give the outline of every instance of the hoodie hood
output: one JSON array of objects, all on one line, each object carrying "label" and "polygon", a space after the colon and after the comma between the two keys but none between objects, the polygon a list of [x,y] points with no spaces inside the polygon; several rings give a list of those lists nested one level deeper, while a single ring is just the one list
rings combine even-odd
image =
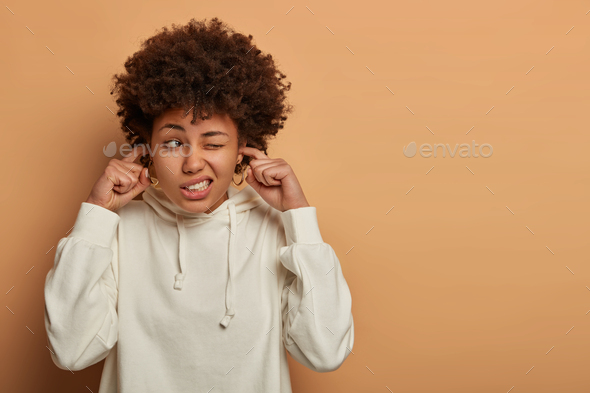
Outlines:
[{"label": "hoodie hood", "polygon": [[142,195],[144,202],[150,206],[160,218],[177,225],[179,236],[179,273],[174,274],[174,290],[182,290],[184,278],[187,274],[186,256],[185,252],[187,239],[185,228],[201,223],[205,220],[218,219],[229,223],[229,232],[228,273],[225,295],[225,304],[226,310],[225,315],[219,323],[226,328],[235,314],[233,303],[232,271],[236,253],[235,247],[237,236],[237,214],[259,206],[264,202],[257,192],[249,185],[240,190],[230,184],[226,194],[230,197],[214,210],[208,213],[197,213],[189,212],[181,208],[169,199],[162,189],[149,186]]}]

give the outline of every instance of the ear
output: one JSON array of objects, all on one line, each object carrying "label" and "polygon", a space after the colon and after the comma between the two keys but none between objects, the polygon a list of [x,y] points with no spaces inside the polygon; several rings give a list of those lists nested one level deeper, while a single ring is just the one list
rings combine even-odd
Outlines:
[{"label": "ear", "polygon": [[243,148],[246,147],[247,143],[247,140],[245,140],[239,145],[238,150],[238,159],[237,164],[241,163],[241,160],[242,162],[244,156],[243,152]]}]

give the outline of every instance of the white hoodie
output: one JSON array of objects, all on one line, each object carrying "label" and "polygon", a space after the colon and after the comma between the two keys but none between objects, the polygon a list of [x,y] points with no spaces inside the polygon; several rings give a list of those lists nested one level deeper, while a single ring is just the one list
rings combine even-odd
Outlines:
[{"label": "white hoodie", "polygon": [[285,347],[295,360],[313,370],[323,372],[336,370],[353,350],[354,334],[351,295],[335,251],[321,238],[315,207],[304,207],[280,212],[269,205],[248,185],[241,191],[230,185],[227,199],[212,214],[188,212],[174,204],[161,190],[150,187],[143,193],[143,200],[134,200],[115,212],[90,203],[82,202],[73,230],[58,242],[54,264],[47,275],[45,285],[45,323],[52,360],[60,369],[81,370],[106,358],[98,393],[177,392],[203,392],[286,393],[292,391]]}]

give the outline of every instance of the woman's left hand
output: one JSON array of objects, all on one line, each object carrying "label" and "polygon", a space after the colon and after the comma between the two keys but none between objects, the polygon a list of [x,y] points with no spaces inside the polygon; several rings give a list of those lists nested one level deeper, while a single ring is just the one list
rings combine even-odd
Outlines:
[{"label": "woman's left hand", "polygon": [[307,201],[300,185],[290,165],[284,160],[280,158],[272,159],[258,149],[250,147],[244,147],[242,151],[244,155],[251,157],[246,175],[246,180],[270,206],[282,212],[291,209],[310,206]]}]

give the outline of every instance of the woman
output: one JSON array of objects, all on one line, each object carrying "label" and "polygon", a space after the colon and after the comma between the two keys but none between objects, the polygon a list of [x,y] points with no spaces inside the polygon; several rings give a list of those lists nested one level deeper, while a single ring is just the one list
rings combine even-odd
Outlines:
[{"label": "woman", "polygon": [[[81,206],[72,232],[58,243],[54,265],[47,275],[45,286],[45,323],[52,360],[61,369],[81,370],[106,358],[99,393],[240,391],[245,392],[291,392],[286,350],[300,363],[320,373],[337,369],[352,350],[354,337],[350,292],[333,249],[321,239],[315,207],[310,206],[291,167],[283,159],[266,156],[267,140],[278,133],[292,108],[284,102],[288,88],[270,55],[264,55],[251,44],[252,37],[237,33],[214,17],[209,24],[192,19],[187,25],[164,30],[151,38],[125,64],[127,73],[114,78],[125,138],[134,145],[133,152],[120,160],[112,159]],[[246,179],[247,185],[240,191],[229,183],[239,185]],[[242,174],[237,184],[234,174]]]}]

